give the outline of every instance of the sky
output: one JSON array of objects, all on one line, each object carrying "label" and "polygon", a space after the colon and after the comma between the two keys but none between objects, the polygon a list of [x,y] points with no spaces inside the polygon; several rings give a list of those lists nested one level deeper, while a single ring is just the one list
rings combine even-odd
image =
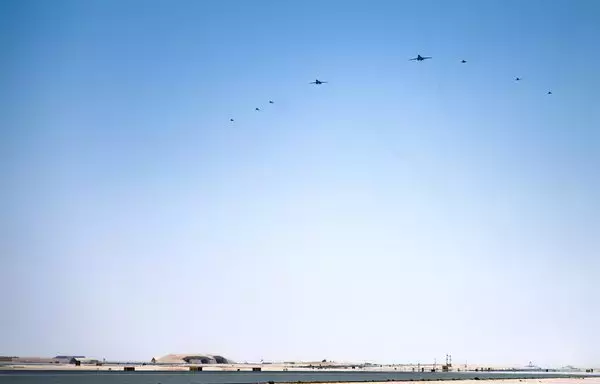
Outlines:
[{"label": "sky", "polygon": [[[596,1],[539,0],[267,1],[34,1],[0,1],[0,288],[1,292],[0,355],[38,356],[80,354],[113,360],[146,360],[169,353],[217,353],[238,361],[319,359],[392,363],[431,362],[451,352],[455,362],[599,366],[600,282],[600,50],[600,3]],[[419,54],[434,58],[421,62],[407,60]],[[316,78],[329,82],[319,86],[308,84]]]}]

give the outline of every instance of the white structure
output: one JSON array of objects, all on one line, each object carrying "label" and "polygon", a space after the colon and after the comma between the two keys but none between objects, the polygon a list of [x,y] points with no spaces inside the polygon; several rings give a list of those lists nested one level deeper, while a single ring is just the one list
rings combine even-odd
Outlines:
[{"label": "white structure", "polygon": [[157,359],[153,358],[153,361],[157,364],[230,364],[234,363],[234,362],[220,355],[205,354],[197,353],[190,353],[188,354],[171,354],[161,357]]}]

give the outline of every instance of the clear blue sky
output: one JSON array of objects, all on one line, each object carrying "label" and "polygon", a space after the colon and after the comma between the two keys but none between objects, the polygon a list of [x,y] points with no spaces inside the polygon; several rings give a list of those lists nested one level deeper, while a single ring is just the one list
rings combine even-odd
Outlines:
[{"label": "clear blue sky", "polygon": [[[600,2],[591,1],[39,1],[0,2],[0,180],[0,287],[1,291],[0,354],[33,355],[79,354],[116,359],[145,359],[172,352],[216,352],[238,360],[279,359],[322,359],[424,362],[451,352],[457,362],[599,365],[600,282]],[[434,58],[421,63],[407,60],[420,53]],[[317,78],[330,82],[319,87],[307,84]]]}]

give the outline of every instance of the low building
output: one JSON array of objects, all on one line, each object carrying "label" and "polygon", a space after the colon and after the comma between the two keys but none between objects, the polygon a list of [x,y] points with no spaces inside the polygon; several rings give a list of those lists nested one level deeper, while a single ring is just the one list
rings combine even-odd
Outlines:
[{"label": "low building", "polygon": [[77,357],[72,359],[70,363],[78,366],[83,365],[98,365],[100,362],[100,360],[94,358],[82,357]]},{"label": "low building", "polygon": [[54,357],[55,360],[60,364],[74,364],[74,363],[73,359],[77,359],[84,358],[86,357],[82,355],[59,355]]},{"label": "low building", "polygon": [[53,358],[35,357],[13,357],[12,359],[12,363],[23,364],[56,364],[60,362],[57,359]]},{"label": "low building", "polygon": [[158,364],[230,364],[234,363],[234,362],[220,355],[205,354],[193,353],[188,354],[171,354],[158,358],[152,358],[152,362]]}]

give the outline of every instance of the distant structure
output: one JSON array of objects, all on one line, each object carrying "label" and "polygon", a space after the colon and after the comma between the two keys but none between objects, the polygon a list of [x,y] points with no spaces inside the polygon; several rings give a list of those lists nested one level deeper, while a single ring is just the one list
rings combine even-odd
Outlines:
[{"label": "distant structure", "polygon": [[51,358],[45,357],[11,357],[9,358],[5,357],[2,361],[9,362],[19,364],[54,364],[93,365],[101,363],[98,359],[92,358],[88,358],[82,355],[59,355]]},{"label": "distant structure", "polygon": [[542,369],[542,368],[538,366],[533,364],[532,361],[529,361],[528,365],[527,365],[523,368],[520,370],[529,371],[541,371]]},{"label": "distant structure", "polygon": [[[26,357],[15,357],[11,358],[11,363],[22,364],[58,364],[62,363],[62,362],[55,358],[37,357],[30,357],[24,356]],[[67,361],[65,364],[69,362]]]},{"label": "distant structure", "polygon": [[580,372],[583,371],[579,368],[575,367],[571,365],[567,365],[560,368],[560,371],[567,372]]},{"label": "distant structure", "polygon": [[76,366],[85,365],[102,365],[99,359],[93,358],[84,357],[82,358],[73,358],[70,363],[76,365]]},{"label": "distant structure", "polygon": [[446,354],[445,363],[442,367],[442,371],[445,372],[447,372],[451,370],[452,368],[452,358],[450,354]]},{"label": "distant structure", "polygon": [[64,364],[77,364],[74,362],[78,359],[83,359],[86,357],[82,355],[59,355],[54,357],[55,360],[57,360],[57,363]]},{"label": "distant structure", "polygon": [[158,364],[233,364],[233,361],[224,357],[220,355],[205,354],[195,353],[191,353],[187,354],[171,354],[158,358],[152,358],[152,362]]}]

